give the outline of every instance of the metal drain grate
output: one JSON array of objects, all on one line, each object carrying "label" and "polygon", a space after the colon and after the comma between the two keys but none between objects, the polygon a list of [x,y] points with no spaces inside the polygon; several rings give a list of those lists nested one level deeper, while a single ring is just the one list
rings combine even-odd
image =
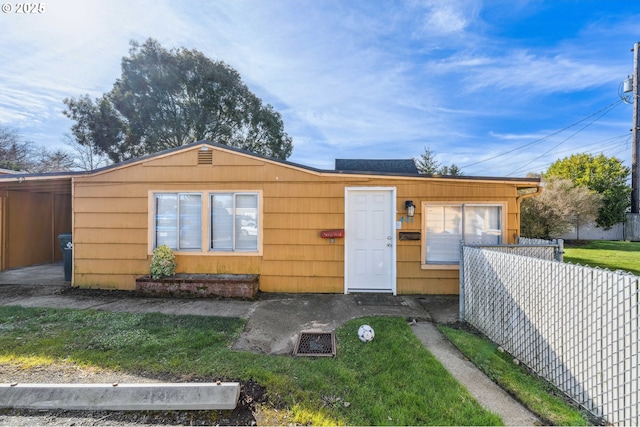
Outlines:
[{"label": "metal drain grate", "polygon": [[335,340],[333,332],[301,332],[299,336],[298,341],[293,354],[297,356],[335,356]]}]

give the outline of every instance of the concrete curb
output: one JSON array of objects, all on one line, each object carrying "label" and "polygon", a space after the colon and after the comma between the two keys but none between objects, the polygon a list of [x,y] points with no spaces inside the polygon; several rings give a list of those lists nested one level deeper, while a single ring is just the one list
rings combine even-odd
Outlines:
[{"label": "concrete curb", "polygon": [[10,408],[47,410],[52,409],[77,410],[232,410],[236,408],[240,392],[240,383],[155,383],[133,384],[0,384],[0,407]]}]

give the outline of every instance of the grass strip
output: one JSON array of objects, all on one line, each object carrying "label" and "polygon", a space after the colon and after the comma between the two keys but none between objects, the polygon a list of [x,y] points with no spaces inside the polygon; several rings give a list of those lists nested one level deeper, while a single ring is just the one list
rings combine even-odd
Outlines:
[{"label": "grass strip", "polygon": [[554,425],[590,425],[586,414],[567,402],[561,392],[547,381],[528,372],[523,366],[514,364],[513,359],[508,353],[498,351],[497,345],[486,338],[470,332],[441,325],[439,328],[452,343],[474,364],[502,388],[512,395],[543,420]]},{"label": "grass strip", "polygon": [[[230,350],[231,346],[244,327],[244,321],[240,319],[160,314],[118,313],[84,310],[0,307],[0,363],[41,364],[64,362],[162,378],[199,378],[203,380],[227,379],[254,380],[268,389],[269,405],[261,409],[268,424],[359,425],[502,425],[500,418],[484,409],[444,368],[424,347],[402,318],[372,317],[350,321],[336,331],[337,353],[336,358],[271,356]],[[371,343],[360,343],[356,333],[358,326],[366,322],[375,329],[376,337]]]},{"label": "grass strip", "polygon": [[585,244],[565,246],[564,261],[594,267],[606,268],[610,270],[622,270],[627,271],[635,275],[640,275],[640,242],[608,241],[590,241]]}]

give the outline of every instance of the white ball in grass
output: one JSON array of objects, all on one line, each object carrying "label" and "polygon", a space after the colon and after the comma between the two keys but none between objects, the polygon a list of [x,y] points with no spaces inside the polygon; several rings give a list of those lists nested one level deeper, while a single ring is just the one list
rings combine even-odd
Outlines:
[{"label": "white ball in grass", "polygon": [[374,331],[372,327],[366,324],[359,326],[358,333],[358,335],[359,339],[363,342],[369,342],[373,340],[375,335]]}]

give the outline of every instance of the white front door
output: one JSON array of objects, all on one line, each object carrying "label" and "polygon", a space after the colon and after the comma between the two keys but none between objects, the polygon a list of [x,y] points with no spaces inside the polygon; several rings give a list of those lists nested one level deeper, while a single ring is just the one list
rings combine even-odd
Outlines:
[{"label": "white front door", "polygon": [[396,293],[396,272],[395,263],[396,259],[395,238],[395,188],[375,187],[352,187],[345,190],[345,293],[354,292],[371,292]]}]

